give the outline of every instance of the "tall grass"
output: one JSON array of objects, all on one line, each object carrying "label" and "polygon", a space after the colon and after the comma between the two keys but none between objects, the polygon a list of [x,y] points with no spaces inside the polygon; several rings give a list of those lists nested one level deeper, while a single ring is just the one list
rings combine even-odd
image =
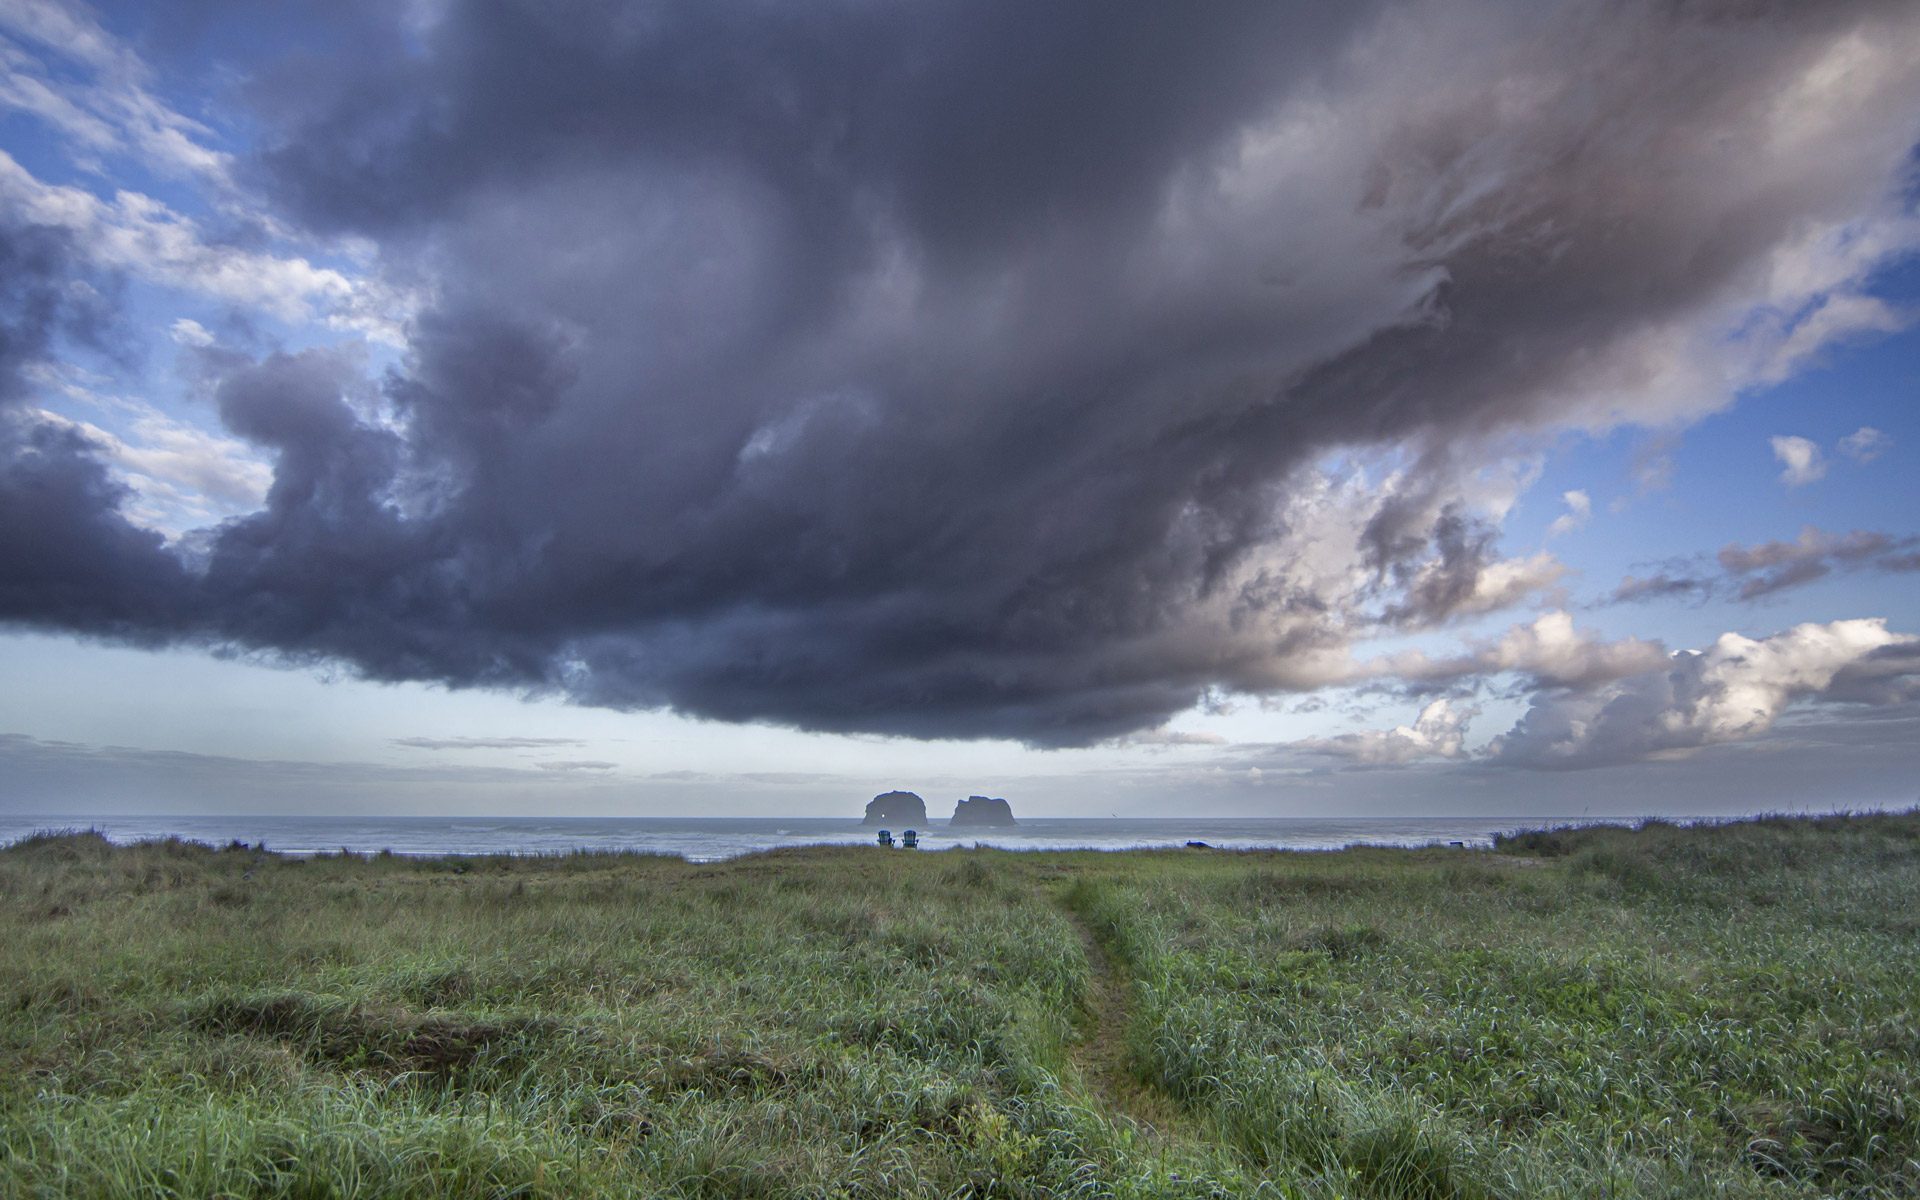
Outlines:
[{"label": "tall grass", "polygon": [[[712,866],[644,855],[416,859],[345,855],[304,859],[167,842],[119,848],[88,832],[41,836],[0,851],[0,1196],[1288,1196],[1295,1197],[1906,1196],[1920,1192],[1920,816],[1903,815],[1515,833],[1492,852],[913,854],[867,849],[784,851]],[[1170,1119],[1151,1129],[1084,1058],[1093,1039],[1116,1046]]]}]

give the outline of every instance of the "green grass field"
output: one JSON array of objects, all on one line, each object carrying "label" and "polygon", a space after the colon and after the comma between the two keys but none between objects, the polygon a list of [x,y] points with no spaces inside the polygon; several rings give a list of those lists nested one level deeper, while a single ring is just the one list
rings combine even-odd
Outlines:
[{"label": "green grass field", "polygon": [[1522,834],[1495,850],[1070,854],[805,849],[704,866],[642,855],[411,860],[383,856],[298,859],[172,843],[115,849],[94,835],[45,835],[0,852],[0,1196],[707,1196],[1890,1197],[1920,1195],[1920,815],[1897,815]]}]

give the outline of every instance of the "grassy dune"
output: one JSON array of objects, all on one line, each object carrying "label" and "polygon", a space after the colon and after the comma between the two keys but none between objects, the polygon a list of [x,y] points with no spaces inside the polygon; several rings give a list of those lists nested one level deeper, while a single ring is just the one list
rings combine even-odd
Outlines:
[{"label": "grassy dune", "polygon": [[290,858],[169,843],[115,849],[93,835],[44,836],[0,852],[0,1196],[1269,1196],[1310,1197],[1915,1196],[1920,1178],[1920,815],[1524,834],[1489,852],[1011,854],[807,849],[706,866],[640,855],[509,859]]}]

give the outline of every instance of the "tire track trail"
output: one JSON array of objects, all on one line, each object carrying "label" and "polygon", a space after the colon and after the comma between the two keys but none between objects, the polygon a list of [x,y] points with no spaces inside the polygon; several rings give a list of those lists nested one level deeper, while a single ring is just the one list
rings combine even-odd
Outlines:
[{"label": "tire track trail", "polygon": [[1127,1119],[1159,1144],[1194,1137],[1191,1119],[1170,1096],[1139,1079],[1132,1066],[1127,1034],[1132,1021],[1131,981],[1116,964],[1085,918],[1067,905],[1060,908],[1077,935],[1089,972],[1081,1037],[1070,1046],[1070,1059],[1080,1075],[1086,1095],[1111,1115]]}]

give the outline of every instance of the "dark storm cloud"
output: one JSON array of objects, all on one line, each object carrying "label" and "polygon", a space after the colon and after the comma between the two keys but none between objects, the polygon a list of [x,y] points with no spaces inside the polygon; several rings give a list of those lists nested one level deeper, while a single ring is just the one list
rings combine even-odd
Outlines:
[{"label": "dark storm cloud", "polygon": [[[427,289],[405,362],[373,389],[345,354],[314,350],[223,363],[214,395],[227,426],[277,458],[266,507],[205,534],[191,575],[129,537],[104,482],[61,503],[88,521],[94,618],[38,573],[9,566],[8,617],[32,624],[201,640],[346,662],[372,677],[560,691],[583,702],[832,729],[1077,743],[1151,727],[1213,687],[1265,691],[1318,685],[1358,620],[1418,627],[1510,604],[1552,583],[1555,563],[1498,561],[1491,531],[1452,498],[1477,446],[1577,422],[1681,419],[1710,398],[1659,383],[1675,339],[1741,294],[1764,300],[1769,267],[1809,226],[1878,213],[1911,142],[1909,77],[1884,71],[1839,101],[1793,88],[1840,48],[1900,44],[1920,18],[1905,4],[1024,5],[534,5],[457,3],[433,26],[360,34],[361,52],[247,65],[268,145],[244,171],[287,218],[377,242],[388,277]],[[1303,474],[1331,450],[1408,448],[1417,478],[1365,519],[1366,617],[1302,566]],[[1818,156],[1793,143],[1802,123],[1821,135]]]},{"label": "dark storm cloud", "polygon": [[96,447],[75,431],[29,421],[0,409],[0,578],[0,621],[46,622],[51,608],[62,627],[82,633],[146,642],[158,642],[187,619],[183,595],[189,578],[156,533],[130,525],[116,510],[127,493],[95,455]]},{"label": "dark storm cloud", "polygon": [[95,307],[78,298],[86,295],[68,284],[78,272],[68,237],[64,231],[8,220],[0,223],[0,406],[18,404],[29,395],[28,368],[46,357],[58,335],[68,331],[92,329],[102,319]]},{"label": "dark storm cloud", "polygon": [[188,575],[163,549],[161,536],[129,524],[117,510],[128,489],[112,479],[91,442],[77,430],[40,421],[27,408],[34,368],[44,366],[62,343],[104,345],[112,322],[110,280],[94,278],[80,266],[65,232],[0,217],[0,621],[53,622],[78,632],[152,642],[170,636],[184,617],[180,596]]},{"label": "dark storm cloud", "polygon": [[[525,178],[630,164],[661,169],[743,170],[773,186],[772,200],[827,251],[842,237],[860,238],[864,202],[911,226],[923,243],[959,255],[1004,253],[1006,239],[1064,212],[1080,222],[1152,202],[1169,166],[1256,112],[1305,64],[1322,59],[1379,4],[1327,5],[1230,0],[1202,18],[1157,4],[1031,6],[1012,0],[940,5],[586,4],[559,9],[504,0],[460,4],[430,36],[425,62],[399,54],[397,34],[378,52],[316,76],[312,62],[261,83],[258,92],[289,112],[290,136],[264,159],[265,181],[312,224],[359,232],[428,227],[501,185],[517,192]],[[306,107],[311,90],[332,94],[332,104]]]}]

